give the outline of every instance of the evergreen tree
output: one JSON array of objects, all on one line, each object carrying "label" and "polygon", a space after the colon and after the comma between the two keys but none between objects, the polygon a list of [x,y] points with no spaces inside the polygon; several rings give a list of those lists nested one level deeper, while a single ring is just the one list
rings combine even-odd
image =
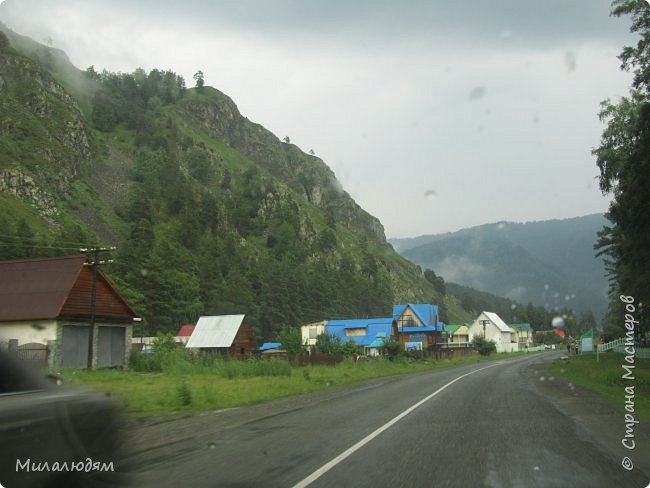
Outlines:
[{"label": "evergreen tree", "polygon": [[[647,210],[650,206],[650,194],[647,190],[650,180],[650,58],[650,10],[646,2],[631,0],[616,0],[612,3],[614,16],[630,15],[632,19],[631,31],[641,35],[637,45],[624,47],[620,57],[623,70],[632,70],[635,76],[629,98],[625,97],[615,104],[608,101],[603,102],[599,118],[608,125],[603,133],[600,146],[594,150],[600,172],[600,187],[604,194],[612,194],[614,198],[606,215],[613,224],[601,230],[596,246],[600,254],[604,254],[610,278],[610,297],[616,301],[619,294],[633,296],[637,305],[650,302],[650,215]],[[643,330],[648,331],[648,318],[641,308],[638,316]],[[613,317],[623,334],[622,317]]]}]

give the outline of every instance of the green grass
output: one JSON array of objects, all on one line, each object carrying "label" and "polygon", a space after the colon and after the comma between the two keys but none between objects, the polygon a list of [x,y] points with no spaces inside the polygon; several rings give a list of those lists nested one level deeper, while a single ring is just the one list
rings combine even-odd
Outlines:
[{"label": "green grass", "polygon": [[64,373],[64,378],[67,383],[100,391],[114,397],[119,408],[126,413],[138,415],[147,415],[185,410],[197,411],[222,409],[261,402],[278,398],[314,392],[376,378],[418,372],[517,356],[525,353],[492,355],[488,357],[476,356],[436,361],[430,360],[411,362],[405,360],[391,361],[380,359],[356,363],[348,359],[336,366],[313,366],[303,367],[291,366],[284,360],[215,361],[191,362],[180,359],[177,354],[162,363],[162,372],[145,372],[110,370],[91,371],[69,370]]},{"label": "green grass", "polygon": [[634,380],[622,378],[625,373],[621,365],[626,364],[624,354],[612,353],[601,354],[597,362],[595,354],[587,354],[579,356],[572,356],[565,360],[558,360],[551,365],[551,372],[555,375],[573,383],[587,388],[611,400],[622,409],[625,407],[625,387],[634,386],[634,414],[643,420],[650,420],[650,359],[635,359],[633,372]]}]

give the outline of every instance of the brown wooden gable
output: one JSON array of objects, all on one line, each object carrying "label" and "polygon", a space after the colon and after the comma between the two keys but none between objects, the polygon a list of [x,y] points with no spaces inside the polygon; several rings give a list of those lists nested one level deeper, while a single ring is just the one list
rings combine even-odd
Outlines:
[{"label": "brown wooden gable", "polygon": [[[138,316],[128,303],[111,284],[103,273],[98,269],[96,282],[95,317],[113,320],[131,320]],[[59,317],[68,317],[73,318],[90,317],[92,313],[93,268],[89,266],[83,266],[78,275],[59,313]]]},{"label": "brown wooden gable", "polygon": [[233,356],[246,357],[251,356],[252,352],[257,346],[257,344],[252,329],[247,322],[243,322],[240,326],[229,350],[229,355]]}]

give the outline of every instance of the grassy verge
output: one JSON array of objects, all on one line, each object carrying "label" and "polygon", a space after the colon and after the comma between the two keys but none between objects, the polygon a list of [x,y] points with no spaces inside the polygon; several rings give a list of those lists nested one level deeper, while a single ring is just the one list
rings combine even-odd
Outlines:
[{"label": "grassy verge", "polygon": [[[600,359],[596,362],[596,354],[591,354],[572,356],[565,360],[558,360],[551,365],[551,372],[555,375],[573,383],[587,388],[611,400],[623,409],[626,404],[626,387],[633,387],[633,406],[635,417],[650,421],[650,359],[635,359],[633,373],[634,379],[624,379],[625,370],[621,366],[626,363],[624,355],[615,353],[600,354]],[[632,406],[628,403],[628,409]]]},{"label": "grassy verge", "polygon": [[112,370],[94,371],[70,370],[65,372],[64,379],[67,383],[105,392],[115,398],[117,404],[126,414],[145,415],[186,410],[200,411],[226,408],[249,404],[341,386],[374,378],[417,372],[516,356],[526,353],[494,354],[488,357],[476,356],[440,361],[427,360],[411,362],[405,360],[391,361],[380,359],[355,363],[351,360],[346,360],[336,366],[311,366],[303,367],[291,366],[284,360],[217,361],[210,363],[169,361],[160,372],[143,372]]}]

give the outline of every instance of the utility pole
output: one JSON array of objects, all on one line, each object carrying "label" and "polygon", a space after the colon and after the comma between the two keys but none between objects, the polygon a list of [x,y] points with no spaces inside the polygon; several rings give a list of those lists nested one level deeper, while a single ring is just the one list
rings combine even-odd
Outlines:
[{"label": "utility pole", "polygon": [[83,265],[92,267],[92,286],[91,290],[90,315],[88,349],[88,361],[87,363],[88,369],[92,370],[94,358],[93,348],[97,334],[97,328],[95,323],[97,286],[98,266],[112,263],[113,259],[100,260],[100,253],[105,253],[116,250],[116,247],[104,248],[96,247],[92,249],[80,249],[81,252],[86,253],[87,257],[87,262]]}]

